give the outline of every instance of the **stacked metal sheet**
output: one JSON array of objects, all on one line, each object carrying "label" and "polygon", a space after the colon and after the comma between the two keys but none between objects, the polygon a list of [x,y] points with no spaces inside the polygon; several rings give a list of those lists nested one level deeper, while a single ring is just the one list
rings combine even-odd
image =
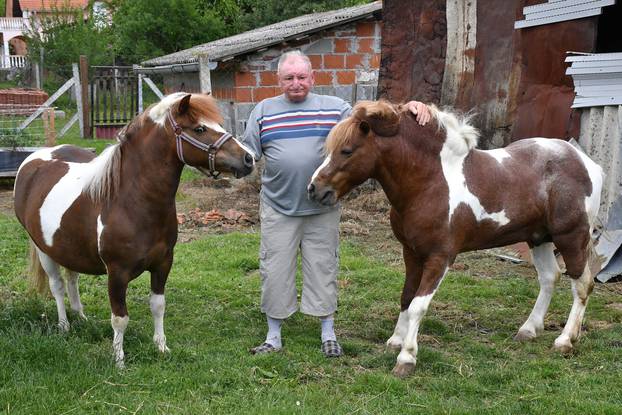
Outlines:
[{"label": "stacked metal sheet", "polygon": [[594,16],[602,14],[602,7],[614,5],[616,0],[550,0],[547,2],[540,4],[524,7],[523,12],[525,19],[515,22],[515,29],[541,25]]},{"label": "stacked metal sheet", "polygon": [[622,105],[622,53],[584,54],[580,54],[568,52],[572,54],[564,60],[572,65],[566,70],[566,74],[572,76],[575,88],[576,96],[571,108],[576,108],[611,105]]}]

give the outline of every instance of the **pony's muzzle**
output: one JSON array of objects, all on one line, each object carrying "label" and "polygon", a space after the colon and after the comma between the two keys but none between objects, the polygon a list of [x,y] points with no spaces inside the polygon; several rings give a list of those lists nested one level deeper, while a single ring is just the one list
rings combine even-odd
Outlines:
[{"label": "pony's muzzle", "polygon": [[314,200],[319,203],[328,206],[333,205],[337,202],[336,193],[330,186],[319,188],[312,182],[308,186],[308,195],[309,199]]}]

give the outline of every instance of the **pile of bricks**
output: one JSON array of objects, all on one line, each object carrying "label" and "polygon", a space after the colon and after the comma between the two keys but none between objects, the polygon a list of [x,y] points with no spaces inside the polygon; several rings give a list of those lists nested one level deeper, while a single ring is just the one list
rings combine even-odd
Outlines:
[{"label": "pile of bricks", "polygon": [[36,89],[24,88],[12,88],[8,89],[0,89],[0,104],[13,104],[20,105],[37,106],[42,104],[49,98],[48,94],[44,91]]}]

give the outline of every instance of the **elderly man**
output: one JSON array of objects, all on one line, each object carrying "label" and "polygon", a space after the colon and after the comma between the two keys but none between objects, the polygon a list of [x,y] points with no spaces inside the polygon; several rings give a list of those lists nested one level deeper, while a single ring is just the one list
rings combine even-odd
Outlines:
[{"label": "elderly man", "polygon": [[[301,254],[303,281],[300,309],[303,313],[319,317],[321,321],[321,351],[328,357],[338,357],[343,353],[334,333],[334,314],[337,308],[337,285],[339,230],[340,211],[338,207],[327,207],[308,200],[306,188],[313,173],[322,162],[324,141],[332,127],[350,114],[351,106],[340,98],[310,93],[315,81],[309,59],[298,50],[282,54],[278,64],[278,79],[283,95],[266,99],[255,107],[248,120],[243,142],[254,150],[257,158],[265,155],[265,167],[263,171],[260,208],[261,230],[260,257],[260,272],[262,284],[261,311],[267,315],[268,332],[264,342],[250,351],[254,354],[276,352],[282,349],[281,329],[282,321],[297,311],[296,269],[298,250]],[[427,106],[414,100],[407,104],[421,125],[431,119]]]}]

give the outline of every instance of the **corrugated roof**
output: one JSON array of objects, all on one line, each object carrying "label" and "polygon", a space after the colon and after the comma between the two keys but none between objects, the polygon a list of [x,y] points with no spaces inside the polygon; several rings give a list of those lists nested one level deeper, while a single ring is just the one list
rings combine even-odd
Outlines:
[{"label": "corrugated roof", "polygon": [[610,6],[615,4],[615,0],[549,0],[548,2],[524,7],[523,12],[525,20],[516,21],[514,27],[517,29],[565,21],[587,17],[600,15],[602,12],[602,7]]},{"label": "corrugated roof", "polygon": [[20,8],[24,11],[48,11],[56,9],[62,9],[67,8],[76,9],[83,9],[88,6],[89,0],[19,0]]},{"label": "corrugated roof", "polygon": [[622,53],[607,53],[597,54],[578,53],[567,57],[565,61],[571,63],[571,67],[566,70],[566,75],[571,75],[573,79],[576,96],[573,103],[572,108],[588,107],[610,105],[622,105]]},{"label": "corrugated roof", "polygon": [[301,16],[225,38],[214,41],[160,57],[148,60],[142,63],[143,66],[157,66],[198,62],[198,54],[207,53],[211,61],[218,61],[238,55],[247,53],[289,40],[352,21],[363,19],[382,9],[381,0],[373,3],[351,7],[333,11],[315,13]]}]

